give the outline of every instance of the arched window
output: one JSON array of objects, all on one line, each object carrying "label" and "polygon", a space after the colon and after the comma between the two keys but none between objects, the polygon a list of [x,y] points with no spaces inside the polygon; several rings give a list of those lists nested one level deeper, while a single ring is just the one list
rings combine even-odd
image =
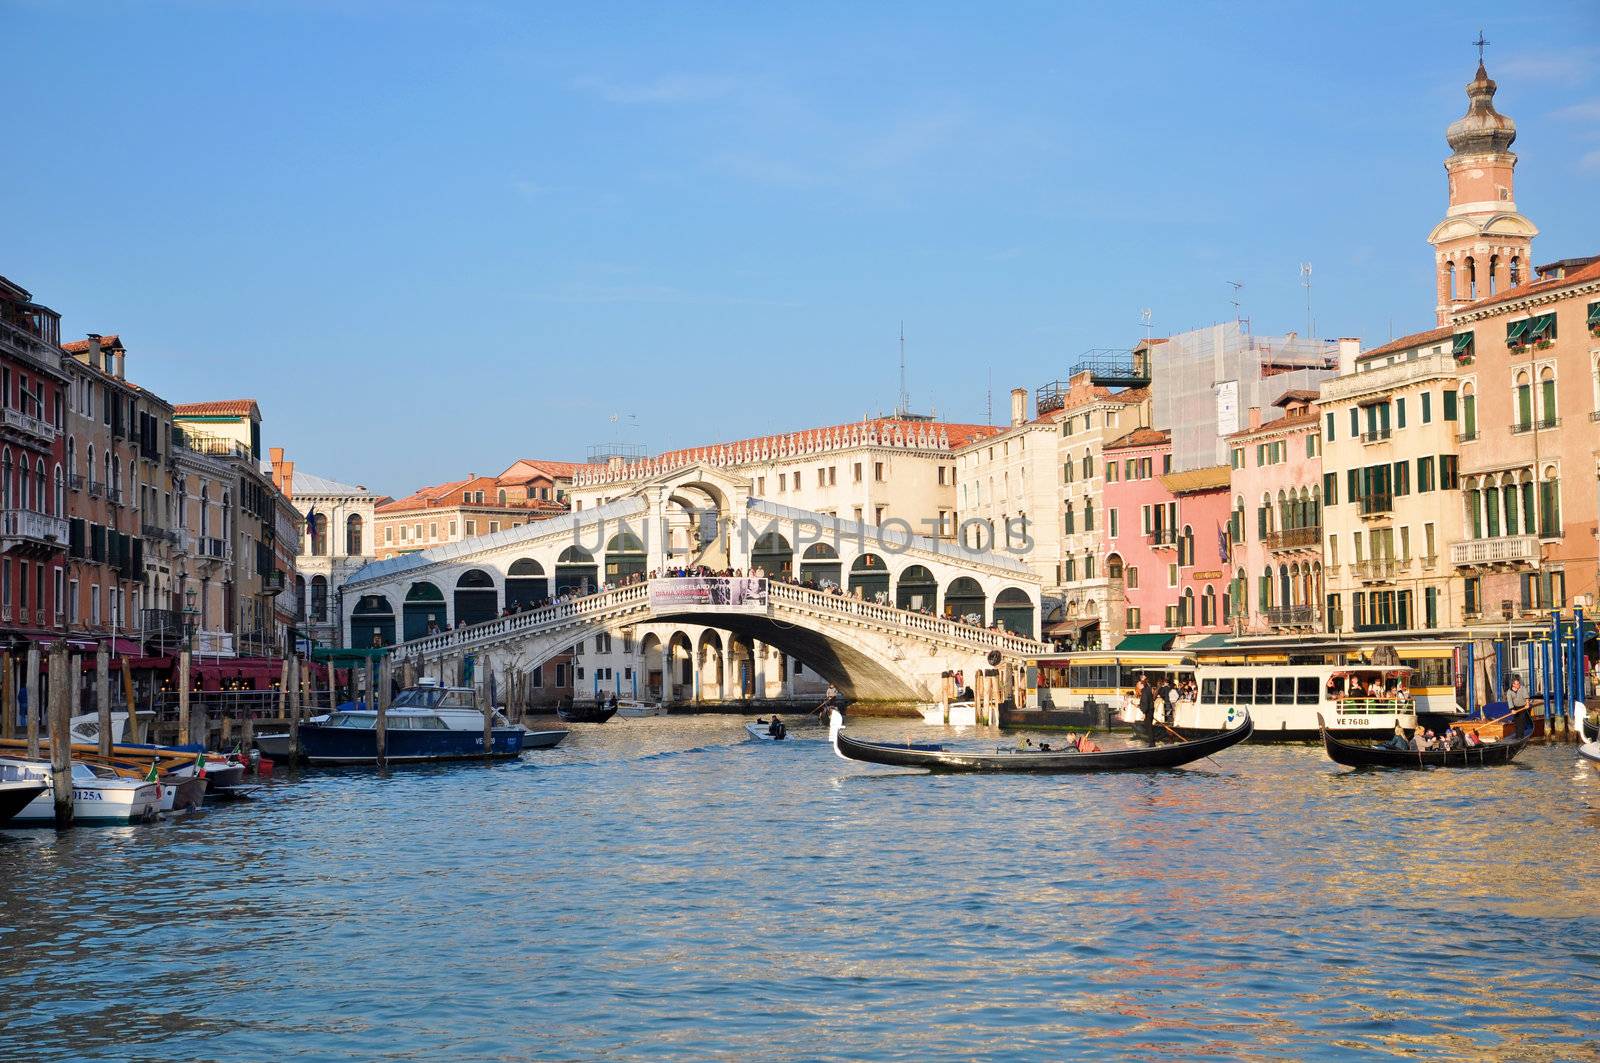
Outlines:
[{"label": "arched window", "polygon": [[1512,287],[1517,286],[1521,284],[1521,266],[1519,256],[1514,256],[1510,259],[1509,272],[1509,282]]},{"label": "arched window", "polygon": [[363,539],[364,523],[362,517],[358,514],[351,514],[346,520],[346,541],[345,548],[347,556],[361,556],[363,552]]},{"label": "arched window", "polygon": [[44,462],[42,458],[36,460],[36,469],[34,505],[37,511],[42,512],[46,511],[48,506],[49,491]]},{"label": "arched window", "polygon": [[91,487],[96,481],[96,474],[95,451],[94,445],[90,443],[87,448],[86,455],[87,459],[86,464],[86,478]]},{"label": "arched window", "polygon": [[1517,373],[1514,381],[1515,389],[1515,431],[1526,431],[1531,428],[1534,416],[1533,407],[1532,382],[1526,370]]},{"label": "arched window", "polygon": [[65,474],[62,466],[58,464],[55,469],[54,513],[58,516],[65,516],[67,511],[66,507],[65,486]]},{"label": "arched window", "polygon": [[1094,506],[1092,498],[1085,498],[1084,502],[1083,525],[1083,530],[1086,532],[1094,530]]},{"label": "arched window", "polygon": [[322,574],[314,575],[310,584],[311,596],[310,600],[311,620],[315,622],[325,622],[327,618],[328,590],[328,581]]},{"label": "arched window", "polygon": [[1539,383],[1540,387],[1540,409],[1539,414],[1540,426],[1544,428],[1555,427],[1558,423],[1555,371],[1552,367],[1547,366],[1540,371]]},{"label": "arched window", "polygon": [[328,552],[328,519],[326,515],[314,513],[307,516],[307,531],[310,541],[310,552],[316,556],[326,556]]},{"label": "arched window", "polygon": [[1207,585],[1204,589],[1201,604],[1201,625],[1206,626],[1216,625],[1217,619],[1216,611],[1217,601],[1215,591],[1211,585]]},{"label": "arched window", "polygon": [[1457,272],[1454,262],[1447,263],[1448,295],[1449,299],[1454,300],[1458,298]]},{"label": "arched window", "polygon": [[1475,261],[1474,257],[1468,257],[1465,262],[1466,267],[1467,297],[1469,301],[1475,301],[1478,297],[1477,279]]},{"label": "arched window", "polygon": [[1195,619],[1195,598],[1192,586],[1184,590],[1180,603],[1180,613],[1179,620],[1180,626],[1193,626]]},{"label": "arched window", "polygon": [[78,473],[76,441],[74,437],[69,436],[66,442],[65,454],[66,462],[66,469],[69,474],[75,475]]},{"label": "arched window", "polygon": [[503,488],[498,490],[497,495],[498,504],[501,506],[507,506],[507,491]]},{"label": "arched window", "polygon": [[202,484],[202,488],[199,506],[199,534],[203,537],[209,536],[210,532],[209,501],[209,484]]},{"label": "arched window", "polygon": [[1081,467],[1082,477],[1087,480],[1093,477],[1093,463],[1091,451],[1086,450],[1083,455],[1081,461]]},{"label": "arched window", "polygon": [[1492,296],[1497,293],[1497,274],[1500,268],[1500,259],[1498,255],[1491,255],[1489,261],[1488,294]]}]

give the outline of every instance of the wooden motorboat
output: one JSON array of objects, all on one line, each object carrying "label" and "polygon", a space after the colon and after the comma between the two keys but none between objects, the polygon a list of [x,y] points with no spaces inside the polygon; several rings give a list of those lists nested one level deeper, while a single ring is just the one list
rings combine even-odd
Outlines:
[{"label": "wooden motorboat", "polygon": [[[119,776],[112,768],[75,761],[70,768],[74,798],[74,824],[124,824],[156,818],[160,814],[161,794],[158,784]],[[6,827],[32,827],[53,825],[55,821],[51,766],[44,762],[0,757],[0,781],[43,783],[44,789],[6,823]]]},{"label": "wooden motorboat", "polygon": [[958,750],[935,744],[887,743],[861,741],[844,733],[843,716],[834,710],[830,720],[830,740],[839,757],[864,762],[945,772],[1031,773],[1078,773],[1103,771],[1168,769],[1188,764],[1248,739],[1253,727],[1247,714],[1239,726],[1222,734],[1191,741],[1152,746],[1111,749],[1098,752],[1050,751],[1029,749],[988,753]]},{"label": "wooden motorboat", "polygon": [[1324,727],[1322,731],[1323,743],[1328,756],[1337,763],[1352,767],[1384,767],[1418,769],[1429,767],[1455,768],[1488,766],[1509,764],[1527,744],[1531,737],[1531,729],[1523,731],[1518,737],[1455,750],[1410,751],[1346,741],[1336,738]]}]

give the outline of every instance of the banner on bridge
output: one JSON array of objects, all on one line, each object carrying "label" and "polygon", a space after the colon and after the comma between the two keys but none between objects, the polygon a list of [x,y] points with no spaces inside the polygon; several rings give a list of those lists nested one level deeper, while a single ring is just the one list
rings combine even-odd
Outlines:
[{"label": "banner on bridge", "polygon": [[712,611],[741,611],[751,609],[764,609],[768,604],[767,579],[750,577],[683,577],[652,580],[648,591],[651,609],[678,609],[691,608]]}]

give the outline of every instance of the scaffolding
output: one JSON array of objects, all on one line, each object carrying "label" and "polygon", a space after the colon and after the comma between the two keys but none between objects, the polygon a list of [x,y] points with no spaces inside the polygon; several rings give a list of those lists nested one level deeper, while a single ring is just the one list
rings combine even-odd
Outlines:
[{"label": "scaffolding", "polygon": [[1234,321],[1175,335],[1149,352],[1154,426],[1171,430],[1173,472],[1228,464],[1226,435],[1248,426],[1248,410],[1259,408],[1264,423],[1282,414],[1272,404],[1287,391],[1302,389],[1316,390],[1321,381],[1338,375],[1338,348],[1336,342],[1288,336],[1256,336],[1242,322]]}]

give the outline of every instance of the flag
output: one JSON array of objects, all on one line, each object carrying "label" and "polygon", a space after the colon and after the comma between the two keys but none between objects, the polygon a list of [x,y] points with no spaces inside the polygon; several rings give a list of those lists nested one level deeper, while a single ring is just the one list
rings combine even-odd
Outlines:
[{"label": "flag", "polygon": [[1226,564],[1230,562],[1228,534],[1224,527],[1218,522],[1217,529],[1219,556],[1222,563]]},{"label": "flag", "polygon": [[146,782],[154,782],[158,781],[158,762],[153,760],[150,768],[145,778]]},{"label": "flag", "polygon": [[203,751],[197,756],[196,767],[196,774],[203,778],[205,774],[205,755]]}]

